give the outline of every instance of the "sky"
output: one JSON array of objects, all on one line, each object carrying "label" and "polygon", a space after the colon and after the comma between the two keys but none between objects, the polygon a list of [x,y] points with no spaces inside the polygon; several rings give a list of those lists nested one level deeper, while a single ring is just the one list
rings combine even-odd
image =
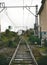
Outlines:
[{"label": "sky", "polygon": [[[34,28],[35,19],[35,15],[34,17],[26,8],[22,9],[24,8],[6,8],[0,13],[0,17],[1,27],[1,31],[5,31],[8,27],[8,26],[12,26],[12,30],[14,31],[23,30],[21,29],[25,30],[30,28]],[[5,6],[23,6],[23,0],[0,0],[0,2],[5,2]],[[30,6],[34,6],[38,5],[38,11],[41,5],[41,0],[24,0],[24,6],[28,6],[26,5]],[[31,11],[35,14],[36,14],[35,11],[36,13],[36,8],[35,7],[31,7],[30,10]],[[1,8],[0,10],[1,12]]]}]

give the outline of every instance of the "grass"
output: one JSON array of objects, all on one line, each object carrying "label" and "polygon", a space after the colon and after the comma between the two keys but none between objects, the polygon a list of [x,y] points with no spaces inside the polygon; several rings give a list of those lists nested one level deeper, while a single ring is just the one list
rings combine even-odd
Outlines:
[{"label": "grass", "polygon": [[7,57],[3,55],[0,55],[0,65],[8,65],[8,64],[10,60],[11,59],[7,59]]},{"label": "grass", "polygon": [[16,48],[19,41],[19,35],[18,37],[17,33],[10,31],[9,31],[7,35],[6,32],[7,31],[1,33],[1,37],[0,41],[1,39],[0,46],[0,65],[8,65],[11,58]]},{"label": "grass", "polygon": [[38,48],[40,51],[45,52],[46,51],[47,53],[46,49],[47,51],[47,47],[43,46],[45,47]]},{"label": "grass", "polygon": [[47,47],[41,47],[41,48],[34,46],[32,49],[32,50],[37,62],[38,62],[38,65],[47,65],[47,56],[42,56],[39,51],[45,52],[46,51],[47,53]]},{"label": "grass", "polygon": [[11,48],[7,47],[8,48],[4,48],[0,49],[0,65],[8,65],[11,58],[15,50],[15,48]]},{"label": "grass", "polygon": [[45,56],[41,57],[41,58],[37,60],[38,64],[39,65],[47,65],[47,56]]}]

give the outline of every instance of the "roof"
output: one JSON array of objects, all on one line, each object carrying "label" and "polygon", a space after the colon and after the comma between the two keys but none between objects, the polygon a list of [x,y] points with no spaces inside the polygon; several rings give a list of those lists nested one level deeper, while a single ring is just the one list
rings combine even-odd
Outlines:
[{"label": "roof", "polygon": [[46,0],[42,0],[41,4],[42,2],[42,4],[38,13],[39,14],[41,14],[42,10],[43,10],[44,6]]}]

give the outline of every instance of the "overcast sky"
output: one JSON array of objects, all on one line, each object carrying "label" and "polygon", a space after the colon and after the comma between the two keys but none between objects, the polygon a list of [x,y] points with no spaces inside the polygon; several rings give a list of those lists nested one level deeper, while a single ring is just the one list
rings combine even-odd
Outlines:
[{"label": "overcast sky", "polygon": [[[12,30],[16,31],[21,29],[22,31],[22,29],[26,30],[27,27],[28,29],[31,28],[35,27],[34,26],[35,20],[35,16],[33,16],[25,7],[23,11],[23,8],[6,8],[8,9],[5,8],[0,14],[1,28],[2,31],[5,31],[6,27],[7,29],[9,25],[12,26]],[[23,0],[0,0],[0,2],[5,2],[5,6],[22,6],[23,4]],[[24,5],[27,5],[25,6],[30,5],[28,6],[32,5],[31,6],[35,6],[37,4],[38,5],[38,9],[39,9],[41,4],[41,0],[24,0]],[[32,8],[32,7],[30,9],[35,15],[35,7]],[[22,26],[23,26],[23,27],[22,28]]]}]

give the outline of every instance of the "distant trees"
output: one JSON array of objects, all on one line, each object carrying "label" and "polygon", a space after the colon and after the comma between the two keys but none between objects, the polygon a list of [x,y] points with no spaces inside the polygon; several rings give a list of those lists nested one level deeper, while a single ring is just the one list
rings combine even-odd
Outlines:
[{"label": "distant trees", "polygon": [[10,26],[8,26],[8,30],[10,31],[12,27]]},{"label": "distant trees", "polygon": [[30,30],[26,30],[24,33],[25,36],[30,37],[30,35],[34,35],[34,30],[32,29],[28,29]]},{"label": "distant trees", "polygon": [[10,32],[11,28],[11,26],[8,26],[8,30],[7,28],[6,30],[5,33],[6,31],[6,36],[8,36]]},{"label": "distant trees", "polygon": [[28,40],[30,43],[31,45],[31,43],[34,44],[36,43],[40,45],[40,38],[36,36],[34,36],[34,30],[32,29],[28,29],[30,30],[26,30],[24,33],[26,39],[28,36]]}]

